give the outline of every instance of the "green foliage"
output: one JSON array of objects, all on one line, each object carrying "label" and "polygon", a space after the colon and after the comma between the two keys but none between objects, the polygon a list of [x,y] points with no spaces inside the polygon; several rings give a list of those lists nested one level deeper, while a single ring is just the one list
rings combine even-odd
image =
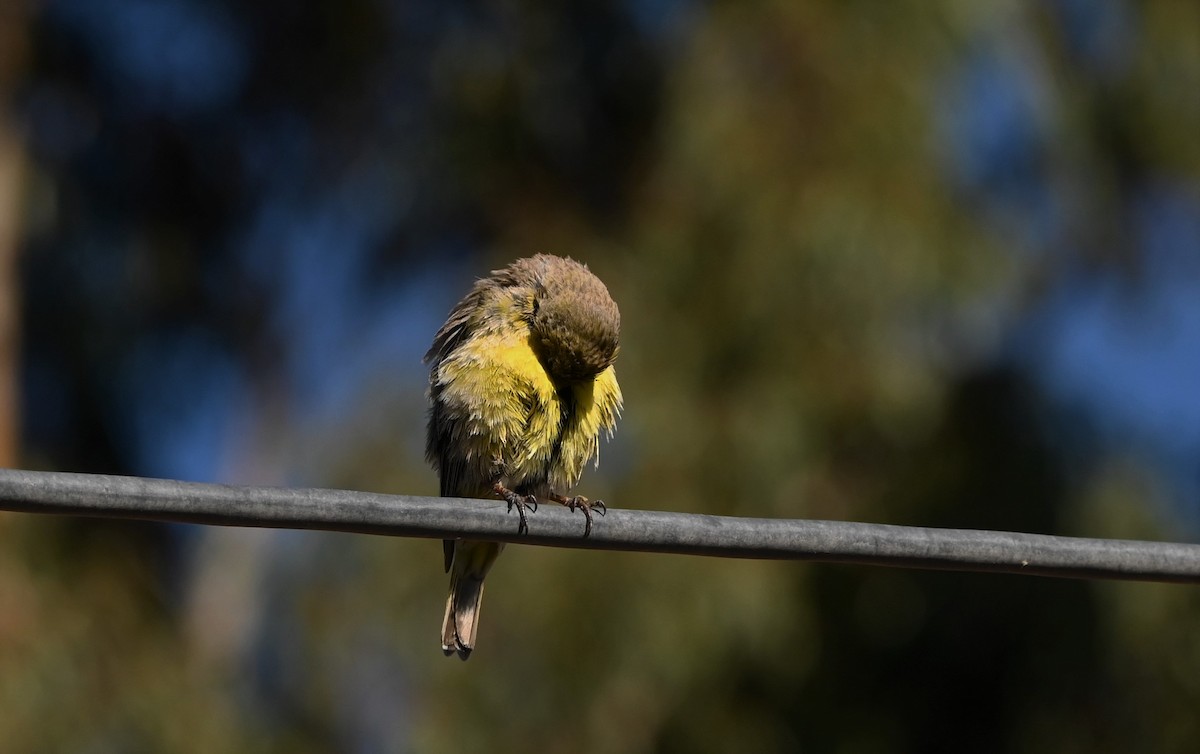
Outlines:
[{"label": "green foliage", "polygon": [[[1061,272],[986,220],[942,171],[943,143],[933,121],[947,78],[978,44],[1015,45],[1040,68],[1043,117],[1059,133],[1053,163],[1074,181],[1079,238],[1099,235],[1130,166],[1194,179],[1200,168],[1200,62],[1188,3],[1147,4],[1130,67],[1107,81],[1064,52],[1060,28],[1036,3],[725,3],[695,10],[664,59],[656,113],[631,132],[601,209],[568,191],[517,121],[567,39],[526,36],[511,70],[471,66],[496,40],[449,39],[431,67],[455,114],[441,143],[497,242],[494,265],[541,250],[581,257],[605,280],[623,312],[620,376],[627,413],[579,491],[613,506],[1146,538],[1174,537],[1168,516],[1133,515],[1159,497],[1148,473],[1125,459],[1075,469],[1043,430],[1075,420],[1053,411],[1023,376],[994,362],[997,339]],[[439,543],[314,534],[206,532],[193,556],[199,565],[168,595],[166,561],[126,526],[10,517],[0,523],[0,735],[10,751],[596,751],[1064,752],[1189,751],[1200,737],[1200,595],[1184,588],[509,547],[490,577],[477,650],[468,663],[442,659],[436,640],[446,586]],[[313,462],[331,485],[427,494],[437,487],[420,456],[422,383],[404,384],[400,400],[390,373],[334,431],[344,451]],[[536,32],[541,13],[514,6],[512,21]]]}]

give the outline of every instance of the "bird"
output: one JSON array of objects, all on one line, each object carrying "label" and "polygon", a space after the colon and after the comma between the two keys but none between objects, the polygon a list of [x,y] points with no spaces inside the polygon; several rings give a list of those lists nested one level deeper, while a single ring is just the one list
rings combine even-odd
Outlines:
[{"label": "bird", "polygon": [[[527,512],[536,512],[539,500],[552,500],[585,515],[584,538],[591,535],[594,510],[602,516],[607,509],[602,501],[568,495],[591,460],[597,463],[600,434],[611,438],[624,403],[614,368],[620,340],[620,313],[603,282],[584,264],[567,257],[539,254],[518,260],[480,280],[452,309],[423,360],[430,365],[430,402],[426,455],[438,474],[441,497],[502,499],[519,514],[518,533],[528,533]],[[485,577],[504,547],[504,543],[457,539],[444,541],[444,565],[451,578],[441,635],[443,653],[466,660],[474,649]]]}]

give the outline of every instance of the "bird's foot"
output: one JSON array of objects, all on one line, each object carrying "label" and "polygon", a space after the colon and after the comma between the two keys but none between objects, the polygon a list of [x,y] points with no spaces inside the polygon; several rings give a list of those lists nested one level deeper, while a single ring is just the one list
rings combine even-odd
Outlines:
[{"label": "bird's foot", "polygon": [[518,530],[518,534],[528,534],[528,527],[526,513],[527,508],[536,513],[539,503],[534,495],[522,495],[507,488],[501,482],[496,482],[493,486],[494,492],[507,502],[507,511],[510,512],[515,506],[518,511],[520,519]]},{"label": "bird's foot", "polygon": [[584,513],[586,519],[584,537],[588,537],[592,529],[592,510],[597,510],[601,516],[606,515],[606,506],[602,500],[591,501],[587,498],[582,496],[567,497],[553,492],[548,496],[553,500],[567,507],[573,512],[577,509],[581,509]]}]

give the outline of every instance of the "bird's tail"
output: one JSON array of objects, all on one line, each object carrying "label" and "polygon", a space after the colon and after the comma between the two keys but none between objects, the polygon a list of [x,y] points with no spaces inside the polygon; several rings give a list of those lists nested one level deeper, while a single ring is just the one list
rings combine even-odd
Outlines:
[{"label": "bird's tail", "polygon": [[454,543],[453,561],[450,568],[451,578],[442,629],[442,650],[448,656],[456,652],[462,661],[468,659],[474,647],[478,625],[478,619],[484,586],[484,579],[503,547],[503,543],[458,541]]}]

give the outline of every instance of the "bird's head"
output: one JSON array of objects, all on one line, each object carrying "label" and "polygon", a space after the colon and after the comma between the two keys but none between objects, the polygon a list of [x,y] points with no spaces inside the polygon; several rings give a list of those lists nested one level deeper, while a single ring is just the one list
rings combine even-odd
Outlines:
[{"label": "bird's head", "polygon": [[534,349],[546,370],[555,381],[571,383],[580,382],[594,377],[612,364],[617,356],[620,328],[620,314],[605,285],[584,265],[573,260],[549,255],[537,255],[516,264],[524,264],[532,294],[528,314]]}]

